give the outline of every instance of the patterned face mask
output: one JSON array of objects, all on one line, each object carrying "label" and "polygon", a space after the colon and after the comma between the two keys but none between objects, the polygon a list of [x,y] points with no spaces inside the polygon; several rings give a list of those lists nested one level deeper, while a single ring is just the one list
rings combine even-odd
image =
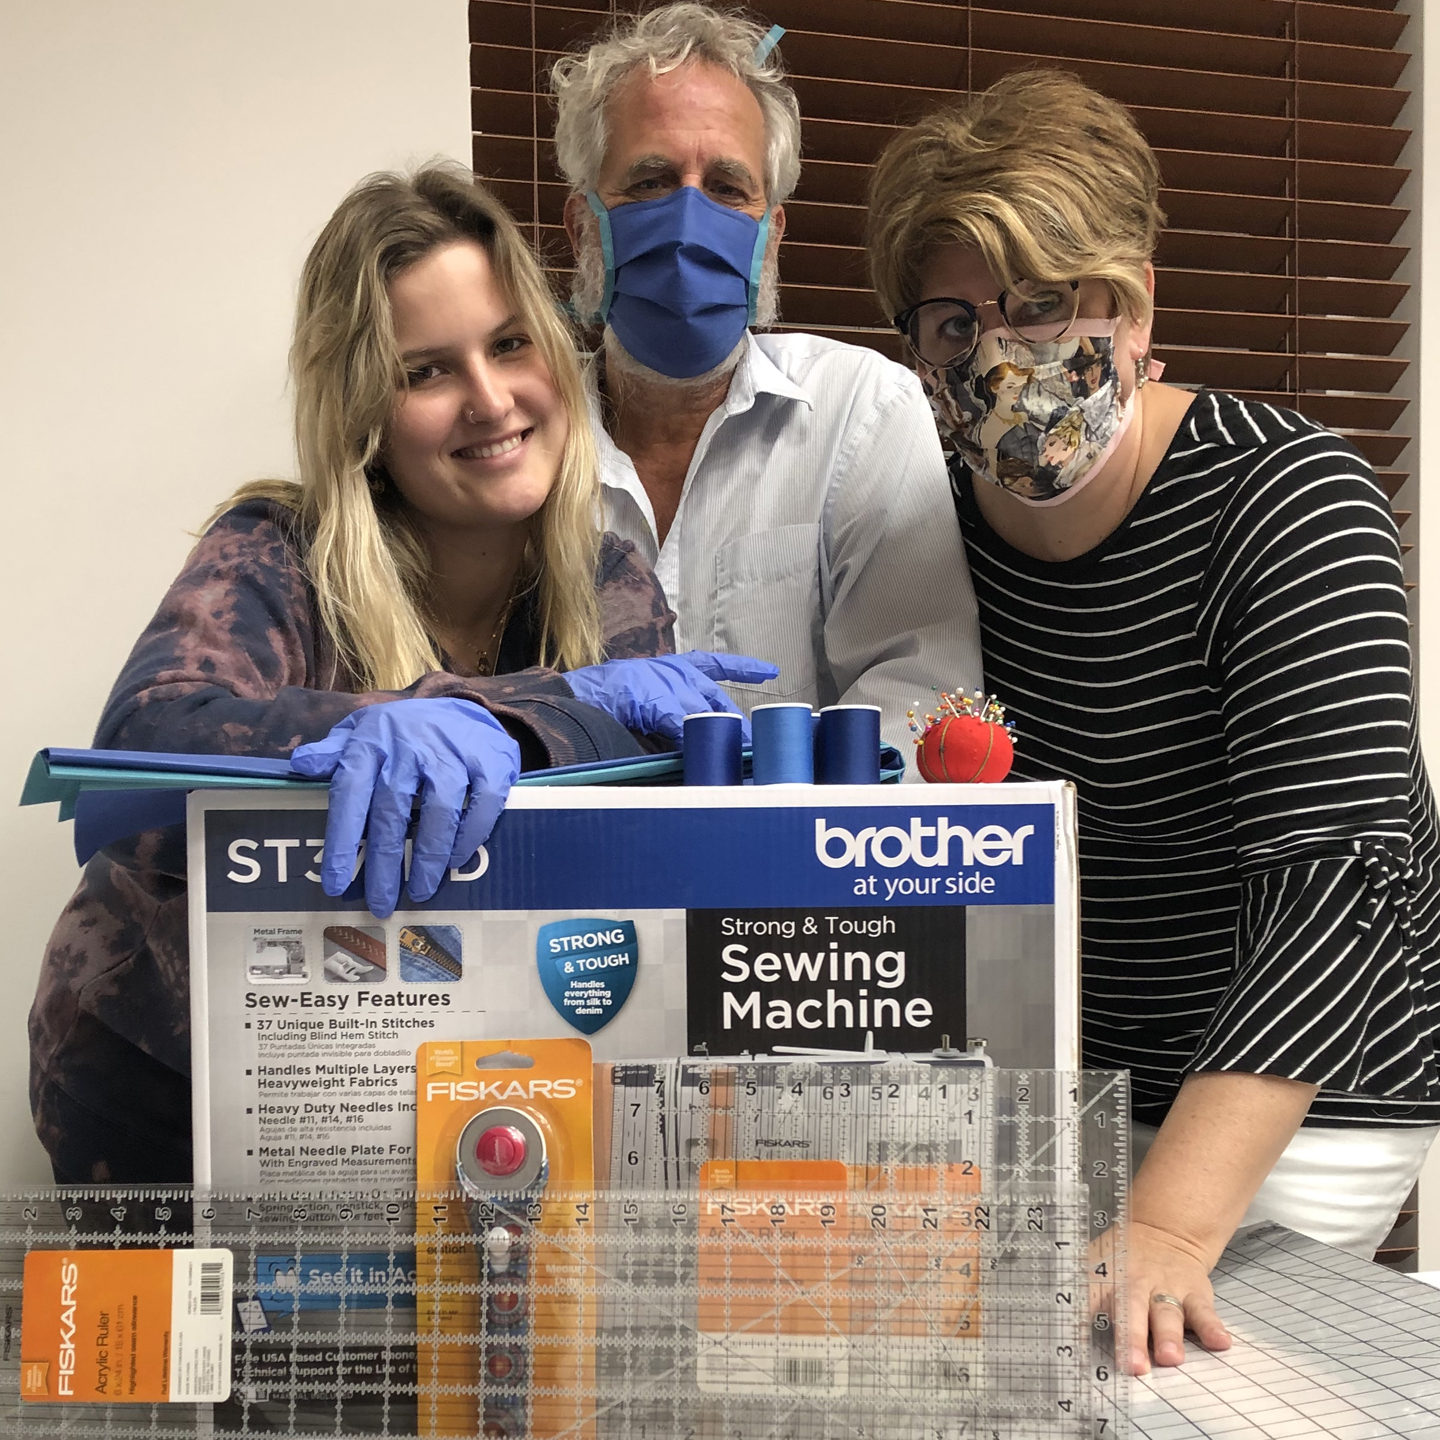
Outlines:
[{"label": "patterned face mask", "polygon": [[1034,506],[1053,506],[1071,498],[1098,473],[1129,427],[1134,399],[1122,400],[1113,339],[1119,320],[1078,320],[1058,341],[1023,341],[1006,327],[987,331],[966,361],[921,375],[938,425],[973,473]]}]

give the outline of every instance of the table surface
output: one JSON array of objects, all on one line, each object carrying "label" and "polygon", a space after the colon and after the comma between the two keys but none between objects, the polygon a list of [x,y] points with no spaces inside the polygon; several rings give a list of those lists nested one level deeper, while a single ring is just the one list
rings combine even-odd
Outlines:
[{"label": "table surface", "polygon": [[1269,1223],[1242,1231],[1227,1249],[1213,1275],[1218,1311],[1233,1336],[1230,1350],[1211,1354],[1189,1341],[1184,1367],[1153,1372],[1135,1383],[1131,1398],[1135,1440],[1246,1440],[1440,1440],[1440,1290]]}]

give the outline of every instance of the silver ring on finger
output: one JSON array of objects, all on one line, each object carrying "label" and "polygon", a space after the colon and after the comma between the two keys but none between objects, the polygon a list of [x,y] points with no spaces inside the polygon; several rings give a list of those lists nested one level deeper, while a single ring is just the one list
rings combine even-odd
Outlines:
[{"label": "silver ring on finger", "polygon": [[1184,1302],[1179,1298],[1169,1294],[1156,1292],[1150,1298],[1150,1305],[1163,1304],[1174,1306],[1184,1311]]}]

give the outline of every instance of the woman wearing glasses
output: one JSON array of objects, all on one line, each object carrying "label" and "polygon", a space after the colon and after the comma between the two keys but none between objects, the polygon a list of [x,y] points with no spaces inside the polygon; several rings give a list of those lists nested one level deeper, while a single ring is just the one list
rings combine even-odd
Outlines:
[{"label": "woman wearing glasses", "polygon": [[1063,73],[1013,74],[961,109],[933,115],[892,142],[873,174],[868,240],[874,285],[905,339],[952,454],[953,491],[980,607],[986,673],[1023,735],[1016,775],[1072,777],[1080,797],[1084,1063],[1132,1071],[1138,1153],[1130,1244],[1132,1367],[1180,1363],[1186,1326],[1211,1348],[1228,1345],[1206,1276],[1238,1224],[1271,1219],[1368,1256],[1388,1231],[1440,1125],[1440,1077],[1433,1038],[1440,1015],[1435,809],[1415,735],[1406,606],[1395,523],[1369,465],[1345,442],[1292,412],[1218,393],[1166,387],[1150,354],[1159,178],[1154,157],[1125,111]]}]

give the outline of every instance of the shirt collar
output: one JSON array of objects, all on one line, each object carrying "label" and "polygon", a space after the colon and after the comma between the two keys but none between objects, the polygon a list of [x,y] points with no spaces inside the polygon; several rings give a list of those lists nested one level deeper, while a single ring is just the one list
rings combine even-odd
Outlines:
[{"label": "shirt collar", "polygon": [[[752,409],[757,394],[770,394],[784,399],[797,400],[813,411],[814,403],[808,392],[783,373],[758,344],[752,331],[747,330],[745,348],[734,371],[729,389],[722,407],[727,417]],[[597,437],[604,432],[598,386],[598,366],[603,363],[603,350],[595,355],[593,364],[586,367],[586,385],[593,424]]]},{"label": "shirt collar", "polygon": [[[783,399],[799,401],[813,411],[815,403],[806,391],[784,374],[757,343],[754,334],[747,330],[745,349],[733,375],[730,387],[721,409],[724,419],[751,410],[757,394],[771,394]],[[603,352],[599,352],[585,368],[585,385],[592,429],[598,451],[603,484],[630,492],[654,530],[653,510],[629,459],[615,444],[604,422],[604,413],[599,394],[599,365],[603,363]]]},{"label": "shirt collar", "polygon": [[752,331],[746,331],[746,348],[737,367],[726,402],[727,415],[750,409],[757,394],[764,393],[799,401],[812,410],[814,405],[810,395],[781,371],[759,345]]},{"label": "shirt collar", "polygon": [[599,390],[599,367],[604,361],[598,352],[585,363],[583,376],[591,428],[600,461],[602,477],[606,484],[614,484],[628,469],[634,474],[627,457],[616,446],[605,423],[605,414]]}]

